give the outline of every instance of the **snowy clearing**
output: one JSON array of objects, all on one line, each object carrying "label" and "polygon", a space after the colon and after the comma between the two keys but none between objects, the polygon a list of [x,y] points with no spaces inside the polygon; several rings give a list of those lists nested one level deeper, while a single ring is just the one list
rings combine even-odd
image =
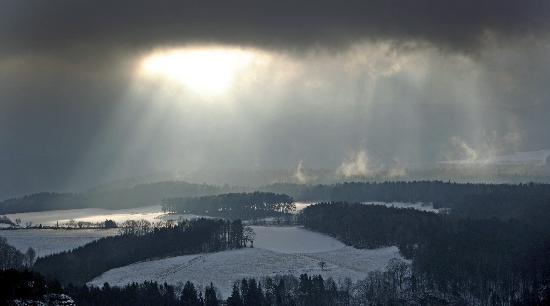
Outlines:
[{"label": "snowy clearing", "polygon": [[254,246],[257,248],[261,248],[277,252],[286,253],[308,253],[321,252],[339,249],[345,246],[343,243],[329,236],[304,229],[300,227],[275,227],[251,226],[256,234]]},{"label": "snowy clearing", "polygon": [[[370,250],[364,249],[356,249],[345,245],[335,239],[325,235],[309,231],[299,227],[267,227],[253,226],[256,236],[255,248],[250,248],[195,255],[189,255],[137,263],[107,271],[93,280],[89,284],[100,286],[107,282],[114,286],[120,286],[134,282],[140,282],[151,280],[161,283],[165,282],[176,285],[189,280],[202,287],[212,282],[216,285],[223,297],[229,296],[234,281],[244,278],[272,276],[290,274],[297,276],[303,273],[314,274],[320,274],[326,278],[331,277],[336,280],[348,278],[355,280],[364,278],[368,272],[383,269],[391,258],[401,258],[397,247],[390,247]],[[319,264],[322,260],[326,265],[322,270]]]},{"label": "snowy clearing", "polygon": [[[43,256],[73,249],[100,238],[115,235],[119,232],[117,229],[31,229],[20,229],[16,230],[0,230],[0,237],[5,237],[11,245],[22,251],[26,251],[29,246],[36,250],[38,256]],[[345,245],[334,238],[298,227],[273,227],[252,226],[256,234],[256,247],[283,253],[308,253],[329,251],[344,247]]]},{"label": "snowy clearing", "polygon": [[[280,253],[258,248],[249,248],[197,255],[190,255],[137,263],[107,271],[87,284],[101,286],[106,282],[113,286],[122,286],[134,282],[142,282],[148,280],[177,285],[188,280],[203,288],[212,282],[218,289],[223,298],[230,294],[233,283],[243,278],[261,278],[266,276],[285,275],[291,274],[297,276],[303,273],[314,275],[320,274],[325,278],[331,277],[337,281],[347,278],[354,280],[363,279],[369,271],[380,270],[384,269],[390,258],[400,257],[397,247],[392,247],[370,250],[357,250],[350,247],[345,247],[341,249],[324,253],[301,254],[297,253],[293,254]],[[319,261],[323,261],[327,264],[324,269],[320,268]],[[343,262],[350,263],[344,266],[338,264]]]},{"label": "snowy clearing", "polygon": [[5,237],[10,245],[12,245],[20,251],[25,252],[30,246],[34,249],[38,256],[43,256],[64,251],[70,250],[103,237],[115,235],[118,233],[118,229],[81,229],[77,230],[45,229],[20,229],[16,230],[4,230],[0,231],[0,237]]}]

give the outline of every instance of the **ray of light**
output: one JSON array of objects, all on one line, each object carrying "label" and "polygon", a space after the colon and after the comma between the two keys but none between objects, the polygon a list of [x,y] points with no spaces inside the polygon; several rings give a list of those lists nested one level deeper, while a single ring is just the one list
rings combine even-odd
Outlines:
[{"label": "ray of light", "polygon": [[163,81],[175,82],[182,86],[186,89],[200,96],[209,97],[217,97],[222,96],[228,92],[239,74],[244,72],[255,60],[257,56],[253,51],[236,48],[208,47],[202,47],[198,48],[185,48],[156,51],[144,58],[141,63],[140,68],[140,72],[143,76]]}]

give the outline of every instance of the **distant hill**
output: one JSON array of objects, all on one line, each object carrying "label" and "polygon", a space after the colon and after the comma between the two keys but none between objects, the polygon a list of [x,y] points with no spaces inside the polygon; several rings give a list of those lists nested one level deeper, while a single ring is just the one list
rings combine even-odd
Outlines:
[{"label": "distant hill", "polygon": [[229,187],[221,187],[204,184],[197,184],[178,181],[163,182],[137,185],[133,187],[103,191],[92,191],[80,193],[54,193],[48,192],[38,193],[10,199],[0,202],[0,214],[67,209],[88,208],[97,208],[118,209],[138,207],[159,204],[164,198],[201,196],[219,194],[228,191]]},{"label": "distant hill", "polygon": [[473,218],[526,219],[530,219],[533,224],[542,224],[550,219],[550,184],[466,184],[436,181],[382,182],[383,183],[354,182],[324,185],[274,184],[257,188],[218,186],[177,181],[162,182],[137,185],[133,187],[112,190],[77,193],[39,193],[0,202],[0,214],[67,209],[90,208],[122,209],[161,204],[164,199],[185,198],[257,191],[288,195],[297,201],[317,202],[328,201],[366,202],[370,201],[391,202],[414,202],[432,203],[435,208],[450,208],[454,215]]},{"label": "distant hill", "polygon": [[240,219],[246,220],[270,217],[279,217],[288,216],[296,209],[293,198],[284,194],[278,194],[267,192],[260,192],[256,191],[251,193],[231,193],[216,195],[196,197],[182,197],[165,199],[162,204],[163,210],[181,214],[192,214],[209,216],[235,220]]}]

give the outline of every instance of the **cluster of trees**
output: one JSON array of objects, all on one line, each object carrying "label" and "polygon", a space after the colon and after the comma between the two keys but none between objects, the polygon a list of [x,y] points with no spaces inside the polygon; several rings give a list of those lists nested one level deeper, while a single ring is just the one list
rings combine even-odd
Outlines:
[{"label": "cluster of trees", "polygon": [[253,192],[251,193],[232,193],[210,196],[179,198],[171,198],[163,200],[162,205],[164,211],[185,214],[191,214],[204,215],[229,219],[255,219],[269,217],[277,217],[286,216],[296,209],[293,198],[287,195],[263,192]]},{"label": "cluster of trees", "polygon": [[32,268],[49,278],[57,279],[65,284],[71,283],[82,284],[108,270],[143,260],[155,258],[224,250],[244,247],[253,237],[253,232],[245,228],[240,220],[231,221],[204,219],[198,219],[167,227],[138,227],[134,229],[124,228],[129,230],[121,235],[103,238],[72,250],[39,258]]},{"label": "cluster of trees", "polygon": [[107,220],[100,222],[78,221],[72,219],[64,223],[59,224],[59,222],[54,226],[45,226],[39,225],[40,228],[71,229],[91,229],[96,228],[94,229],[101,228],[117,228],[118,224],[112,220]]},{"label": "cluster of trees", "polygon": [[269,277],[264,278],[261,282],[254,279],[244,279],[240,282],[235,283],[233,287],[232,294],[226,299],[226,305],[231,306],[281,306],[285,305],[294,306],[320,306],[349,305],[349,297],[346,292],[339,289],[337,285],[332,279],[324,280],[320,275],[314,276],[310,276],[303,274],[298,278],[291,276],[278,276],[273,278]]},{"label": "cluster of trees", "polygon": [[221,305],[213,285],[206,287],[204,291],[204,297],[201,291],[197,290],[191,282],[187,282],[183,287],[169,285],[165,283],[161,284],[147,281],[143,283],[134,283],[121,287],[111,287],[107,282],[101,287],[76,286],[70,285],[65,288],[65,293],[71,297],[79,306],[91,306],[100,305],[105,306],[132,305],[137,306],[141,305],[186,306],[216,306]]},{"label": "cluster of trees", "polygon": [[[393,258],[389,262],[385,271],[376,271],[370,272],[366,278],[345,287],[347,292],[349,292],[350,305],[455,305],[480,305],[479,301],[466,300],[461,296],[457,294],[448,294],[439,290],[433,286],[433,283],[427,279],[418,278],[414,270],[410,264],[400,259]],[[534,305],[536,304],[518,303],[517,306],[524,305]],[[482,304],[485,305],[503,305],[501,304]]]},{"label": "cluster of trees", "polygon": [[324,203],[307,207],[302,212],[301,220],[306,228],[331,235],[350,245],[369,248],[383,246],[398,245],[402,254],[412,260],[414,283],[424,283],[444,294],[460,297],[469,304],[478,304],[487,305],[491,301],[497,300],[506,305],[521,303],[534,305],[540,302],[540,293],[550,288],[550,263],[547,259],[550,254],[550,235],[529,223],[515,220],[505,221],[494,218],[490,219],[472,219],[417,211],[413,209],[402,209],[340,202],[338,203]]},{"label": "cluster of trees", "polygon": [[30,267],[33,265],[36,258],[36,253],[34,249],[30,247],[27,250],[24,254],[18,250],[14,247],[8,244],[7,240],[3,237],[0,237],[0,270],[9,269],[21,269],[26,267]]},{"label": "cluster of trees", "polygon": [[306,228],[331,235],[347,244],[360,248],[373,248],[398,245],[404,254],[411,256],[411,252],[415,245],[422,241],[443,227],[443,218],[433,213],[412,209],[402,209],[377,205],[366,205],[343,202],[335,202],[331,203],[321,203],[306,207],[299,216],[299,220]]}]

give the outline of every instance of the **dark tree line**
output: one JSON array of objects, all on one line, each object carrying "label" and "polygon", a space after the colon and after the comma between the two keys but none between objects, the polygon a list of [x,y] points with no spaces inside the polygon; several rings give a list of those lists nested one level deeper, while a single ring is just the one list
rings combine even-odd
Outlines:
[{"label": "dark tree line", "polygon": [[374,205],[351,204],[344,202],[335,202],[333,203],[322,203],[309,206],[303,210],[299,217],[300,223],[309,229],[328,234],[350,245],[360,248],[376,248],[394,245],[398,245],[402,251],[410,256],[414,246],[434,233],[434,231],[443,228],[443,218],[433,213],[426,212],[413,209],[403,209]]},{"label": "dark tree line", "polygon": [[298,200],[315,201],[370,202],[374,201],[389,202],[419,202],[432,203],[435,208],[450,208],[455,215],[470,218],[490,218],[495,217],[503,220],[514,219],[528,220],[542,226],[550,223],[550,184],[489,184],[455,183],[436,181],[415,181],[411,182],[386,182],[380,183],[354,182],[330,185],[310,185],[276,184],[261,188],[264,190],[289,194]]},{"label": "dark tree line", "polygon": [[204,215],[229,219],[256,219],[260,218],[286,216],[296,209],[292,198],[284,194],[280,194],[260,192],[254,192],[252,193],[232,193],[209,196],[165,199],[162,203],[163,210],[176,213]]},{"label": "dark tree line", "polygon": [[37,273],[29,271],[24,271],[12,269],[0,269],[0,305],[9,305],[9,302],[15,299],[42,300],[45,295],[54,293],[57,294],[64,292],[58,281],[47,281],[44,277]]},{"label": "dark tree line", "polygon": [[151,306],[155,305],[174,306],[216,306],[220,305],[235,306],[332,306],[397,305],[471,305],[468,301],[455,296],[447,296],[429,287],[428,283],[415,280],[409,265],[403,261],[393,258],[385,271],[370,272],[365,279],[354,282],[346,280],[337,283],[331,279],[324,279],[318,275],[310,276],[304,273],[298,277],[286,275],[256,279],[244,279],[235,282],[231,294],[223,300],[212,283],[201,291],[192,283],[188,281],[183,285],[176,286],[154,282],[134,283],[121,287],[112,287],[106,283],[101,287],[83,285],[79,286],[70,285],[62,287],[56,282],[48,282],[40,275],[36,273],[12,271],[0,271],[0,284],[4,290],[0,294],[0,302],[8,302],[16,299],[42,301],[50,294],[64,294],[74,301],[76,305],[87,306],[100,305],[104,306],[117,305]]},{"label": "dark tree line", "polygon": [[65,288],[64,292],[73,298],[77,305],[84,306],[91,306],[100,305],[104,306],[133,305],[137,306],[141,305],[154,306],[158,305],[167,306],[216,306],[220,305],[215,293],[213,286],[205,288],[205,296],[199,291],[195,287],[192,283],[188,282],[181,288],[171,285],[145,281],[144,283],[134,283],[121,287],[112,287],[106,282],[102,287],[86,286],[76,286],[70,285]]},{"label": "dark tree line", "polygon": [[403,255],[412,259],[413,277],[412,282],[416,284],[422,283],[444,294],[461,297],[470,304],[488,305],[495,300],[504,305],[535,305],[540,304],[542,292],[550,287],[550,235],[529,223],[516,220],[503,221],[495,218],[489,219],[468,219],[417,211],[413,209],[402,209],[338,202],[340,203],[324,203],[307,207],[302,213],[301,220],[306,228],[331,235],[350,245],[367,248],[394,245],[398,245]]},{"label": "dark tree line", "polygon": [[232,221],[200,219],[181,223],[172,227],[156,228],[138,228],[121,235],[102,238],[72,250],[39,258],[32,269],[50,278],[56,279],[65,284],[71,283],[82,284],[111,269],[147,259],[215,251],[243,247],[248,239],[240,220]]},{"label": "dark tree line", "polygon": [[15,299],[42,301],[47,294],[65,294],[72,298],[77,305],[84,306],[100,305],[105,306],[132,305],[137,306],[144,305],[151,306],[155,305],[174,306],[216,306],[220,305],[239,306],[317,306],[350,305],[349,292],[341,290],[333,280],[325,280],[320,276],[309,276],[305,274],[298,278],[291,276],[283,276],[272,278],[266,278],[261,281],[254,279],[243,279],[235,283],[232,294],[223,301],[216,292],[216,288],[211,284],[201,291],[188,281],[181,287],[153,282],[134,283],[121,287],[112,287],[106,283],[101,287],[81,285],[68,285],[62,288],[58,282],[48,281],[38,273],[24,271],[6,270],[0,272],[0,303],[6,303]]},{"label": "dark tree line", "polygon": [[298,278],[291,276],[278,276],[273,278],[269,277],[264,278],[260,281],[253,279],[244,279],[234,284],[232,294],[226,299],[226,305],[231,306],[324,306],[349,305],[349,296],[347,292],[341,290],[332,279],[324,280],[320,275],[314,276],[310,276],[303,274]]}]

